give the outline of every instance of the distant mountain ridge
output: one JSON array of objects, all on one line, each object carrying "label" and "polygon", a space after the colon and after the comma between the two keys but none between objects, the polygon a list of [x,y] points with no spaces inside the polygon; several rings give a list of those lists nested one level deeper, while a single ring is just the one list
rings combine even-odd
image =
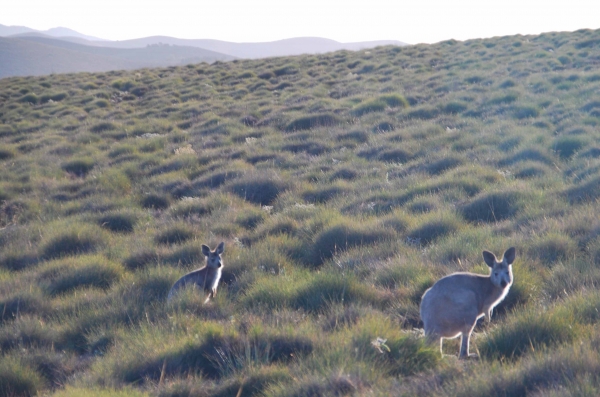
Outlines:
[{"label": "distant mountain ridge", "polygon": [[119,48],[138,48],[158,43],[196,47],[202,48],[241,58],[252,59],[281,56],[288,56],[306,54],[314,54],[330,52],[341,50],[349,50],[353,51],[385,45],[395,45],[400,46],[408,44],[399,41],[391,40],[372,41],[351,43],[342,43],[329,39],[317,37],[303,37],[286,39],[268,42],[247,43],[239,43],[210,39],[181,39],[165,36],[153,36],[144,38],[120,41],[98,42],[90,43],[99,46],[109,46]]},{"label": "distant mountain ridge", "polygon": [[44,75],[56,73],[99,72],[114,70],[127,70],[151,67],[163,67],[204,62],[227,61],[235,59],[234,57],[199,48],[167,45],[154,45],[143,48],[125,49],[89,46],[55,38],[36,36],[24,36],[16,38],[8,37],[0,37],[0,78],[13,76]]},{"label": "distant mountain ridge", "polygon": [[54,28],[44,31],[38,31],[27,27],[0,25],[0,78],[12,76],[37,75],[77,72],[98,72],[112,70],[172,66],[204,62],[227,61],[235,59],[252,59],[310,54],[318,54],[343,50],[355,51],[386,45],[402,46],[408,44],[393,40],[372,41],[352,43],[341,43],[330,39],[315,37],[301,37],[268,42],[250,43],[238,43],[209,39],[182,39],[165,36],[154,36],[122,41],[108,41],[85,35],[67,28]]},{"label": "distant mountain ridge", "polygon": [[4,37],[16,35],[26,33],[39,33],[54,37],[74,37],[91,41],[107,41],[104,39],[99,38],[83,34],[71,29],[63,27],[57,27],[42,31],[22,26],[8,26],[0,24],[0,37]]}]

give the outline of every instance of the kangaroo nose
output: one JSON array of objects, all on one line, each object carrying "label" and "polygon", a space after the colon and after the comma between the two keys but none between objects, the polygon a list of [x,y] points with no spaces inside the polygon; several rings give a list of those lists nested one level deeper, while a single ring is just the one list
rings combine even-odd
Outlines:
[{"label": "kangaroo nose", "polygon": [[503,288],[507,286],[506,285],[508,284],[506,281],[502,280],[501,283],[501,285]]}]

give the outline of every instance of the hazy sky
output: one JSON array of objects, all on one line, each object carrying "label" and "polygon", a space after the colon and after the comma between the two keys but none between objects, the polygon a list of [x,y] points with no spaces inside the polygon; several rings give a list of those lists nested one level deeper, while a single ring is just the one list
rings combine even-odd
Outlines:
[{"label": "hazy sky", "polygon": [[41,30],[59,26],[67,27],[85,34],[113,40],[121,40],[156,35],[163,35],[181,38],[208,38],[239,42],[269,41],[292,37],[309,36],[325,37],[344,42],[390,39],[412,43],[431,43],[453,38],[457,40],[518,34],[535,34],[552,31],[571,31],[583,28],[600,29],[600,0],[412,0],[408,1],[364,0],[360,1],[306,0],[217,0],[202,1],[182,0],[149,0],[141,1],[119,0],[0,0],[0,25],[19,25]]}]

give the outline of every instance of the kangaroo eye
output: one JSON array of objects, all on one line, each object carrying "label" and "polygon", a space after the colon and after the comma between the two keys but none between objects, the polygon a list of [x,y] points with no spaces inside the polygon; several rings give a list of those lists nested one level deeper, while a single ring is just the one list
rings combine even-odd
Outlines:
[{"label": "kangaroo eye", "polygon": [[498,272],[497,273],[496,271],[495,276],[498,276]]}]

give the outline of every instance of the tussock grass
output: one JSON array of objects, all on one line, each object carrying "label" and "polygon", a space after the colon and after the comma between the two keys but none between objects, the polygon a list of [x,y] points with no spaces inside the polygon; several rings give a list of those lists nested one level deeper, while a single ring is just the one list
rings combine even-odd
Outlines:
[{"label": "tussock grass", "polygon": [[589,144],[588,140],[584,138],[576,136],[562,136],[555,139],[552,145],[552,149],[557,152],[560,157],[564,159],[568,159],[574,155],[579,151],[584,148]]},{"label": "tussock grass", "polygon": [[136,217],[132,214],[118,213],[116,214],[111,214],[105,215],[99,218],[97,222],[100,226],[109,230],[113,232],[122,233],[130,233],[134,231],[134,227],[137,221]]},{"label": "tussock grass", "polygon": [[332,225],[328,227],[315,236],[314,243],[308,262],[313,266],[318,266],[331,258],[337,254],[356,246],[368,245],[374,243],[393,239],[395,234],[392,230],[378,229],[372,226],[370,228],[349,223],[341,223]]},{"label": "tussock grass", "polygon": [[529,352],[533,352],[544,347],[552,346],[571,341],[577,337],[580,327],[573,323],[570,316],[564,317],[555,310],[541,312],[531,308],[512,316],[504,326],[494,330],[484,342],[477,345],[480,354],[486,357],[504,357],[510,359],[515,359]]},{"label": "tussock grass", "polygon": [[9,356],[3,356],[0,360],[0,393],[7,396],[28,396],[37,394],[44,387],[43,380],[39,374],[34,370],[23,364],[17,358]]},{"label": "tussock grass", "polygon": [[407,235],[417,244],[428,245],[441,238],[457,232],[461,228],[462,224],[456,217],[450,214],[431,213],[423,223],[408,231]]},{"label": "tussock grass", "polygon": [[41,285],[45,285],[44,290],[50,295],[54,295],[71,292],[76,289],[84,287],[92,287],[106,290],[114,283],[122,277],[123,271],[120,265],[113,263],[99,256],[79,256],[76,262],[73,257],[65,260],[59,260],[54,263],[48,265],[40,280]]},{"label": "tussock grass", "polygon": [[335,126],[341,123],[340,119],[334,115],[328,114],[321,114],[318,115],[303,117],[296,119],[291,122],[285,127],[285,131],[290,132],[294,131],[309,130],[314,128]]},{"label": "tussock grass", "polygon": [[530,257],[539,259],[539,260],[547,265],[551,265],[557,262],[566,261],[575,257],[578,250],[577,243],[567,236],[562,234],[554,233],[533,240],[528,253]]},{"label": "tussock grass", "polygon": [[483,222],[488,223],[497,222],[512,218],[522,209],[523,205],[521,204],[524,199],[524,193],[517,191],[501,191],[495,192],[485,193],[462,206],[459,210],[461,214],[467,221],[474,222]]},{"label": "tussock grass", "polygon": [[41,250],[41,255],[45,258],[51,259],[89,253],[96,251],[104,242],[103,234],[99,229],[85,225],[74,224],[65,231],[56,231],[52,230],[44,239]]},{"label": "tussock grass", "polygon": [[176,244],[180,244],[185,242],[193,237],[193,231],[188,227],[184,225],[175,226],[161,233],[156,236],[155,240],[158,244],[167,245]]},{"label": "tussock grass", "polygon": [[296,293],[291,302],[291,307],[300,308],[312,312],[318,312],[322,310],[332,303],[339,303],[350,304],[359,302],[376,304],[381,303],[381,297],[374,291],[361,284],[352,278],[347,278],[339,275],[322,273],[324,274],[313,278],[312,282],[299,289]]},{"label": "tussock grass", "polygon": [[143,197],[141,201],[142,208],[162,210],[168,208],[170,204],[168,198],[162,195],[150,194]]},{"label": "tussock grass", "polygon": [[[221,395],[461,395],[598,394],[597,286],[600,282],[600,225],[598,221],[600,105],[593,95],[600,89],[598,31],[583,30],[575,32],[472,40],[313,55],[129,71],[0,79],[0,362],[10,361],[10,372],[35,385],[23,394]],[[472,343],[483,359],[465,362],[439,356],[436,348],[423,344],[419,306],[423,292],[439,278],[456,271],[490,272],[480,256],[484,248],[499,254],[512,245],[517,249],[514,284],[488,324],[478,324]],[[177,278],[205,264],[201,244],[214,246],[225,241],[224,266],[217,296],[205,305],[199,291],[191,287],[167,305],[167,293]]]},{"label": "tussock grass", "polygon": [[24,349],[42,347],[50,347],[57,338],[56,333],[48,327],[40,324],[40,322],[29,316],[21,316],[9,325],[5,327],[0,335],[0,346],[5,353],[14,349]]},{"label": "tussock grass", "polygon": [[288,369],[273,365],[260,370],[252,371],[250,373],[223,386],[214,391],[213,396],[223,397],[235,395],[235,396],[246,397],[260,395],[266,391],[271,385],[280,384],[290,384],[293,378]]},{"label": "tussock grass", "polygon": [[85,177],[93,168],[95,164],[94,164],[93,160],[87,159],[80,159],[76,160],[72,160],[62,165],[63,170],[67,172],[75,175],[81,177]]},{"label": "tussock grass", "polygon": [[19,316],[28,314],[45,313],[49,310],[49,302],[42,297],[37,291],[33,292],[23,292],[15,294],[4,299],[0,304],[0,308],[2,312],[2,317],[0,317],[0,323],[8,322],[19,317]]},{"label": "tussock grass", "polygon": [[100,388],[95,388],[91,389],[86,387],[73,387],[70,386],[53,394],[58,397],[75,397],[79,396],[94,397],[108,397],[112,396],[119,397],[145,397],[150,395],[146,392],[129,388],[122,389]]},{"label": "tussock grass", "polygon": [[238,181],[233,183],[229,188],[231,192],[252,203],[263,205],[270,205],[273,203],[280,193],[284,192],[288,187],[288,183],[284,182],[279,176],[272,174],[260,174],[249,175],[245,176]]}]

